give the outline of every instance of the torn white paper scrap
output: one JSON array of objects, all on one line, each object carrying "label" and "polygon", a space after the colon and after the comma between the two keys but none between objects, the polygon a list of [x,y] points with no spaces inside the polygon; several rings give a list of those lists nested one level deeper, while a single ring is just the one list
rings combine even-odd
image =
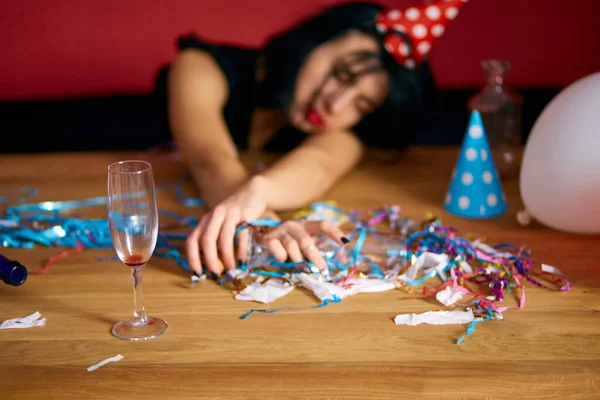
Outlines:
[{"label": "torn white paper scrap", "polygon": [[455,288],[451,286],[447,286],[445,289],[436,293],[436,298],[438,301],[446,306],[450,306],[460,300],[463,296],[462,290]]},{"label": "torn white paper scrap", "polygon": [[426,324],[438,325],[455,324],[466,324],[474,321],[474,315],[471,309],[464,311],[443,311],[427,312],[420,314],[401,314],[396,316],[394,320],[395,324],[400,325],[405,325],[414,326],[425,323]]},{"label": "torn white paper scrap", "polygon": [[304,287],[312,291],[315,296],[321,301],[336,296],[341,299],[361,293],[367,293],[381,292],[395,289],[399,285],[393,280],[371,279],[358,279],[354,278],[346,280],[344,286],[330,282],[324,281],[315,276],[302,273],[297,275],[298,278]]},{"label": "torn white paper scrap", "polygon": [[472,242],[475,246],[477,248],[495,257],[502,258],[510,258],[514,257],[514,255],[510,253],[504,251],[498,250],[493,247],[481,242],[480,239],[475,240],[477,241]]},{"label": "torn white paper scrap", "polygon": [[558,275],[563,275],[563,273],[557,268],[553,266],[545,264],[542,263],[541,266],[542,271],[545,272]]},{"label": "torn white paper scrap", "polygon": [[46,318],[39,319],[42,315],[38,312],[36,312],[24,318],[17,318],[3,321],[0,325],[0,329],[20,329],[33,327],[44,326],[46,322]]},{"label": "torn white paper scrap", "polygon": [[356,293],[370,293],[381,292],[395,289],[400,285],[394,280],[370,279],[350,279],[349,283],[353,285],[349,290],[352,291],[356,291]]},{"label": "torn white paper scrap", "polygon": [[462,260],[458,262],[460,263],[459,264],[463,269],[466,273],[471,274],[473,273],[473,269],[471,267],[466,261]]},{"label": "torn white paper scrap", "polygon": [[255,301],[266,304],[286,295],[296,287],[277,279],[271,279],[262,284],[262,280],[258,280],[247,287],[235,296],[235,300],[250,301]]},{"label": "torn white paper scrap", "polygon": [[116,362],[120,361],[125,357],[120,354],[116,355],[116,356],[108,358],[97,363],[87,368],[87,372],[91,372],[109,363]]},{"label": "torn white paper scrap", "polygon": [[417,259],[415,263],[410,266],[403,275],[399,276],[399,279],[407,282],[411,282],[417,279],[417,275],[422,268],[425,274],[430,274],[434,272],[440,273],[449,263],[449,257],[445,254],[438,254],[430,252],[423,252]]},{"label": "torn white paper scrap", "polygon": [[313,292],[313,293],[319,300],[323,301],[324,299],[331,298],[335,296],[341,299],[347,296],[346,290],[342,287],[330,282],[325,281],[315,276],[304,273],[296,275],[303,287]]}]

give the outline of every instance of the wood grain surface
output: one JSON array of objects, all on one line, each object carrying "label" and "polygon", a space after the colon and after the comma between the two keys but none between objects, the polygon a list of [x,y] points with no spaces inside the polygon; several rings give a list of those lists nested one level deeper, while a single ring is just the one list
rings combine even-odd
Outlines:
[{"label": "wood grain surface", "polygon": [[[408,295],[400,290],[374,294],[360,294],[323,308],[267,314],[255,314],[242,321],[238,317],[258,305],[234,300],[232,293],[211,280],[191,288],[189,275],[171,260],[154,257],[144,272],[145,305],[148,315],[166,318],[170,328],[164,336],[147,342],[126,342],[110,335],[112,324],[131,315],[133,303],[130,270],[117,261],[97,261],[98,257],[115,255],[113,250],[86,250],[55,262],[45,275],[32,274],[22,287],[0,284],[0,321],[39,312],[48,319],[45,327],[0,331],[0,398],[5,399],[341,399],[444,398],[477,399],[600,399],[600,288],[599,237],[568,234],[550,230],[535,222],[526,227],[519,226],[514,215],[522,208],[516,177],[504,183],[509,209],[502,217],[480,221],[466,220],[444,213],[441,207],[458,148],[413,148],[398,163],[365,162],[322,198],[337,201],[342,208],[366,209],[387,204],[400,204],[403,214],[418,221],[429,211],[464,234],[479,234],[490,244],[509,242],[529,246],[535,261],[554,265],[566,273],[574,288],[566,293],[526,285],[527,304],[523,310],[507,310],[503,320],[480,323],[461,345],[456,344],[466,326],[395,326],[392,318],[400,313],[421,312],[444,308],[433,300],[401,300]],[[74,200],[106,195],[107,165],[113,161],[140,157],[132,153],[84,153],[0,156],[0,186],[33,186],[40,191],[35,201]],[[0,249],[1,253],[26,265],[32,272],[63,249],[38,246],[32,249]],[[186,172],[180,162],[153,159],[157,186]],[[202,209],[184,207],[171,189],[159,193],[158,207],[185,215],[201,215]],[[297,290],[267,306],[312,306],[319,303],[309,292]],[[87,217],[106,217],[105,205],[72,211]],[[88,373],[85,368],[120,353],[125,359]],[[260,159],[271,163],[274,155],[245,156],[250,166]],[[189,196],[196,195],[189,181],[183,185]],[[517,305],[517,300],[510,296],[504,304]]]}]

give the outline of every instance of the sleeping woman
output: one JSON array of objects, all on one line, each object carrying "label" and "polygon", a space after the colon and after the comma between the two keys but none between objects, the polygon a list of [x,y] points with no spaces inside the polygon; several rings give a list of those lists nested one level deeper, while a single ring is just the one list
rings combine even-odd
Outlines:
[{"label": "sleeping woman", "polygon": [[[430,41],[423,45],[427,38],[440,37],[445,24],[453,18],[462,0],[447,0],[431,6],[388,11],[376,3],[347,3],[329,8],[282,33],[274,35],[261,50],[211,44],[192,36],[179,38],[179,55],[168,68],[165,81],[169,128],[209,209],[187,241],[187,255],[191,267],[199,273],[203,269],[219,274],[234,267],[245,255],[244,239],[236,249],[233,236],[239,223],[254,220],[269,213],[301,207],[321,196],[357,164],[367,148],[402,149],[410,145],[424,116],[427,100],[436,89],[425,57],[431,47]],[[266,235],[268,248],[278,260],[299,262],[306,258],[323,270],[327,266],[314,243],[314,234],[325,233],[342,244],[345,240],[341,231],[330,223],[288,221]],[[258,174],[251,174],[239,160],[239,151],[275,151],[285,153],[276,163]]]}]

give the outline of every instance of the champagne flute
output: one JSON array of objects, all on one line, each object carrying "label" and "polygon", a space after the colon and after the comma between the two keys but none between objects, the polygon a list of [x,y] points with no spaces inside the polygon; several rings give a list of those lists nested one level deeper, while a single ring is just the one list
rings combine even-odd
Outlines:
[{"label": "champagne flute", "polygon": [[143,301],[142,270],[152,255],[156,246],[158,231],[158,215],[152,167],[148,162],[133,160],[115,162],[108,167],[108,218],[111,236],[114,247],[120,260],[132,269],[132,274],[134,293],[134,311],[133,318],[116,323],[112,329],[113,335],[121,339],[138,341],[155,338],[163,334],[168,329],[168,324],[162,319],[146,316]]}]

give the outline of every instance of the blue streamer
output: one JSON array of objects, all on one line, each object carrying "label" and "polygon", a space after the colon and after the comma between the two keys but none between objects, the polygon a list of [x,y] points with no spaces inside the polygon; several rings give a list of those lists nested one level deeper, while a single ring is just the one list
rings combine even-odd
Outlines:
[{"label": "blue streamer", "polygon": [[[14,222],[17,228],[0,227],[0,242],[1,246],[30,248],[36,245],[68,247],[75,247],[81,244],[84,248],[113,249],[108,219],[87,220],[60,216],[61,212],[73,210],[79,208],[105,205],[109,198],[104,196],[76,201],[49,201],[37,203],[23,204],[25,199],[30,199],[36,192],[30,188],[22,191],[30,197],[23,197],[16,206],[9,207],[4,220]],[[384,276],[378,266],[368,257],[360,253],[367,237],[367,233],[373,231],[370,227],[357,223],[357,227],[349,238],[356,238],[356,244],[351,253],[350,262],[344,264],[335,257],[325,257],[329,269],[345,270],[362,261],[368,262],[374,275]],[[185,233],[159,231],[154,255],[163,258],[170,258],[186,271],[191,272],[190,264],[181,253],[182,246],[176,246],[170,241],[185,240],[189,235]],[[283,277],[287,274],[303,272],[298,266],[306,266],[314,272],[318,271],[317,267],[307,260],[300,262],[278,262],[272,255],[266,264],[280,269],[280,271],[252,270],[251,274],[273,277]],[[199,207],[204,204],[201,200],[184,196],[180,178],[157,187],[157,193],[173,186],[178,200],[187,207]],[[158,210],[160,216],[175,220],[181,226],[196,227],[199,221],[194,217],[184,217],[168,210]],[[247,222],[237,227],[235,234],[236,239],[241,230],[251,227],[277,227],[284,222],[267,218]],[[139,221],[127,215],[112,215],[112,220],[117,220],[121,229],[136,232],[140,227]],[[339,215],[351,219],[349,215],[337,207],[322,202],[312,204],[313,210],[330,209]],[[335,297],[324,300],[320,305],[306,308],[320,308],[332,302],[340,302],[341,298]],[[98,257],[98,261],[119,261],[117,256]],[[255,311],[272,313],[277,311],[269,310],[253,310],[245,316]],[[41,229],[34,224],[47,225],[47,229]],[[247,270],[248,266],[240,264],[239,269]]]},{"label": "blue streamer", "polygon": [[200,207],[204,205],[204,203],[201,199],[197,198],[187,197],[184,195],[182,187],[178,184],[175,189],[177,198],[179,199],[179,201],[187,207]]},{"label": "blue streamer", "polygon": [[269,271],[259,270],[255,270],[251,272],[254,274],[270,277],[280,278],[285,276],[287,274],[283,272]]},{"label": "blue streamer", "polygon": [[[491,309],[490,308],[486,308],[486,310],[488,314],[484,319],[479,320],[475,320],[470,323],[465,333],[462,337],[458,339],[457,344],[458,345],[459,345],[463,342],[466,337],[467,336],[473,333],[476,325],[483,322],[488,321],[492,319],[493,313]],[[477,301],[475,304],[476,304],[477,307]]]},{"label": "blue streamer", "polygon": [[35,204],[24,204],[20,206],[10,207],[7,211],[7,215],[18,215],[24,212],[53,212],[58,219],[58,212],[71,210],[77,208],[106,204],[107,197],[98,197],[77,201],[48,201]]},{"label": "blue streamer", "polygon": [[[24,248],[32,248],[37,244],[45,246],[75,247],[80,243],[84,248],[107,249],[113,249],[108,220],[104,219],[91,219],[87,220],[60,216],[61,212],[72,210],[79,208],[103,205],[107,203],[108,197],[104,196],[76,201],[50,201],[28,204],[21,204],[37,195],[37,190],[27,186],[15,192],[23,195],[16,203],[20,205],[8,207],[4,221],[11,221],[17,224],[15,228],[0,226],[0,245],[5,247]],[[169,239],[186,239],[188,234],[178,233],[159,233],[154,255],[165,258],[171,258],[186,271],[192,271],[186,259],[182,257],[177,248],[169,243]],[[180,184],[183,178],[178,178],[156,188],[157,194],[175,185],[177,197],[188,207],[201,205],[200,199],[191,199],[184,196]],[[174,219],[184,226],[196,226],[199,220],[194,217],[182,217],[169,211],[159,210],[161,216]],[[139,228],[134,218],[124,216],[116,219],[121,221],[121,228],[134,231]],[[32,224],[49,224],[47,229],[34,228]],[[114,257],[99,257],[98,261],[120,259]],[[9,198],[5,196],[0,196],[0,202],[10,202]],[[133,194],[129,197],[135,198],[138,194]]]},{"label": "blue streamer", "polygon": [[262,313],[272,314],[284,310],[301,310],[315,308],[321,308],[326,306],[332,303],[338,303],[342,301],[338,296],[334,295],[332,296],[334,297],[325,299],[319,304],[315,306],[301,307],[300,308],[282,307],[275,309],[252,309],[246,313],[241,316],[240,315],[240,319],[245,319],[249,316],[255,312]]},{"label": "blue streamer", "polygon": [[260,219],[249,222],[242,224],[236,228],[235,234],[236,238],[238,234],[243,230],[248,228],[249,227],[276,227],[282,224],[282,221],[273,220],[273,219],[266,218],[264,219]]}]

